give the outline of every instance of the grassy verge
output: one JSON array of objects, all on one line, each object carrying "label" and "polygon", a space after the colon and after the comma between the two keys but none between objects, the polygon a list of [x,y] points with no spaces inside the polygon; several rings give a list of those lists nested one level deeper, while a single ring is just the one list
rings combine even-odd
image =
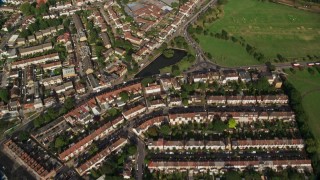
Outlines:
[{"label": "grassy verge", "polygon": [[[293,72],[287,71],[288,75],[287,78],[290,83],[298,90],[301,95],[302,99],[302,105],[305,112],[308,118],[308,122],[307,122],[311,131],[315,137],[315,138],[319,140],[320,138],[320,119],[319,121],[320,114],[318,102],[320,102],[320,75],[317,71],[314,75],[310,74],[306,69],[302,71],[297,70],[294,74]],[[319,152],[320,154],[320,149]]]},{"label": "grassy verge", "polygon": [[14,129],[14,127],[18,125],[20,121],[17,118],[16,120],[6,121],[4,120],[0,121],[0,135],[1,139],[5,134],[10,134]]}]

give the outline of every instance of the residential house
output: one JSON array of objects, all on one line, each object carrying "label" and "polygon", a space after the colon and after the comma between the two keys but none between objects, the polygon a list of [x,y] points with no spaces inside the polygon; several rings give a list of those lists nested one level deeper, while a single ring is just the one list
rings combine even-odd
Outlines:
[{"label": "residential house", "polygon": [[109,37],[107,33],[103,32],[100,34],[100,35],[102,39],[103,43],[106,49],[107,47],[107,49],[111,48],[111,45]]},{"label": "residential house", "polygon": [[159,100],[153,100],[148,103],[150,104],[148,108],[150,110],[154,110],[160,108],[166,107],[166,104],[162,101],[164,100],[157,99]]},{"label": "residential house", "polygon": [[244,97],[237,95],[239,96],[226,96],[226,103],[229,105],[240,105],[242,102],[242,98]]},{"label": "residential house", "polygon": [[229,81],[237,81],[239,80],[239,76],[236,70],[224,70],[223,73],[223,79],[222,83],[227,83]]},{"label": "residential house", "polygon": [[[104,138],[115,130],[113,126],[112,127],[112,122],[108,122],[99,128],[94,131],[90,134],[79,141],[75,143],[67,149],[59,154],[59,158],[64,161],[67,161],[74,157],[76,157],[87,148],[91,145],[94,140],[98,140]],[[112,147],[110,150],[113,151],[118,148],[121,147],[121,142],[119,145],[118,143],[113,146]]]},{"label": "residential house", "polygon": [[182,101],[180,97],[169,97],[168,102],[168,106],[171,107],[178,106],[182,106]]},{"label": "residential house", "polygon": [[17,41],[17,46],[21,46],[25,45],[26,41],[25,38],[18,38]]},{"label": "residential house", "polygon": [[49,70],[53,70],[59,68],[63,67],[62,66],[61,61],[55,61],[57,62],[53,62],[46,64],[42,64],[41,67],[42,67],[44,71]]},{"label": "residential house", "polygon": [[146,111],[146,107],[143,105],[139,105],[135,107],[123,112],[123,114],[122,112],[124,118],[128,120],[129,120],[137,116],[138,115],[139,115]]},{"label": "residential house", "polygon": [[128,143],[128,140],[123,138],[121,138],[112,144],[113,145],[108,146],[97,154],[91,158],[87,160],[84,164],[82,164],[76,169],[80,175],[84,175],[87,172],[93,168],[98,167],[99,162],[100,163],[108,156],[113,152],[118,150],[126,144]]},{"label": "residential house", "polygon": [[211,104],[218,105],[225,105],[226,103],[226,97],[224,96],[208,96],[206,97],[207,103],[208,104],[213,105]]},{"label": "residential house", "polygon": [[257,102],[260,104],[288,104],[288,97],[285,95],[267,95],[263,96],[258,96],[257,98]]},{"label": "residential house", "polygon": [[77,75],[75,72],[75,71],[74,67],[67,67],[62,69],[62,74],[63,78],[69,79],[68,78],[76,77]]},{"label": "residential house", "polygon": [[275,138],[277,139],[272,139],[266,140],[268,139],[260,140],[254,140],[250,139],[242,140],[236,140],[232,141],[232,148],[235,149],[240,149],[240,150],[253,148],[266,149],[290,149],[288,148],[300,149],[300,150],[304,148],[304,143],[303,139],[281,139]]},{"label": "residential house", "polygon": [[243,96],[242,100],[242,104],[245,105],[252,104],[256,104],[257,103],[256,98],[256,96]]},{"label": "residential house", "polygon": [[126,52],[125,50],[119,48],[115,48],[115,54],[119,55],[120,56],[124,56]]},{"label": "residential house", "polygon": [[49,50],[53,49],[53,47],[51,43],[47,43],[43,44],[40,45],[36,46],[35,46],[24,48],[20,48],[19,51],[21,56],[25,56],[30,55],[37,53],[39,53]]},{"label": "residential house", "polygon": [[148,95],[152,94],[153,95],[162,93],[161,92],[161,86],[156,84],[150,84],[149,86],[144,88],[145,90],[145,94]]},{"label": "residential house", "polygon": [[33,58],[26,59],[12,62],[11,67],[11,68],[15,69],[20,68],[25,68],[27,66],[40,64],[45,63],[48,61],[54,61],[59,60],[59,54],[57,53],[52,53],[54,54],[50,54]]},{"label": "residential house", "polygon": [[77,30],[77,36],[78,34],[79,41],[87,41],[87,37],[85,33],[85,29],[80,18],[77,14],[73,14],[72,16],[75,26]]},{"label": "residential house", "polygon": [[27,38],[29,43],[37,42],[36,41],[35,36],[33,35],[29,35],[31,36],[27,36],[29,37]]},{"label": "residential house", "polygon": [[188,112],[184,113],[174,113],[176,114],[170,113],[169,116],[169,120],[170,124],[176,125],[177,124],[187,124],[189,122],[197,122],[199,123],[207,120],[207,113],[205,112]]}]

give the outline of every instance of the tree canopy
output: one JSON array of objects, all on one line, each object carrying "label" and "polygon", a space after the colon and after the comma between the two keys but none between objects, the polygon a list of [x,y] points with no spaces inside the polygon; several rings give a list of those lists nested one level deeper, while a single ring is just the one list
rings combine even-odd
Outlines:
[{"label": "tree canopy", "polygon": [[20,10],[23,14],[27,16],[32,15],[35,13],[35,7],[33,6],[28,2],[25,2],[27,3],[23,3],[20,7]]},{"label": "tree canopy", "polygon": [[29,139],[29,133],[25,131],[23,131],[19,133],[19,138],[21,141],[25,141]]},{"label": "tree canopy", "polygon": [[228,127],[232,129],[235,129],[237,125],[237,123],[235,119],[234,118],[230,118],[232,119],[229,119],[228,123]]},{"label": "tree canopy", "polygon": [[165,49],[163,52],[164,57],[169,58],[173,57],[174,55],[174,50],[172,49]]},{"label": "tree canopy", "polygon": [[168,124],[164,124],[166,125],[161,126],[160,130],[161,134],[163,134],[165,136],[169,136],[171,132],[170,126]]},{"label": "tree canopy", "polygon": [[57,137],[55,141],[55,148],[59,149],[63,147],[66,143],[62,137]]},{"label": "tree canopy", "polygon": [[212,127],[213,125],[212,129],[217,132],[220,133],[221,133],[226,129],[228,128],[228,125],[222,121],[220,120],[214,120],[212,123]]},{"label": "tree canopy", "polygon": [[0,98],[3,102],[8,103],[9,99],[9,93],[7,89],[1,88],[0,91]]},{"label": "tree canopy", "polygon": [[137,147],[135,146],[129,146],[128,151],[129,155],[132,155],[136,154],[137,150]]},{"label": "tree canopy", "polygon": [[154,82],[154,79],[150,77],[146,77],[148,78],[144,78],[141,82],[141,84],[145,87],[149,85],[147,84]]},{"label": "tree canopy", "polygon": [[242,179],[240,175],[237,171],[227,171],[224,175],[225,179],[228,180],[241,180]]},{"label": "tree canopy", "polygon": [[123,102],[127,102],[129,99],[129,93],[126,91],[121,91],[123,92],[119,92],[121,93],[119,94],[121,98],[121,99]]}]

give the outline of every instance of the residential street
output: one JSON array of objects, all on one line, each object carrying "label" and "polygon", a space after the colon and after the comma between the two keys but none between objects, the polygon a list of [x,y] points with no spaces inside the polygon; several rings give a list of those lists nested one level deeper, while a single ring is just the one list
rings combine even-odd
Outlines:
[{"label": "residential street", "polygon": [[137,146],[138,148],[137,153],[138,151],[137,158],[137,171],[136,169],[137,174],[137,178],[138,180],[142,180],[143,178],[144,163],[144,159],[146,154],[145,153],[145,146],[143,141],[138,138],[136,138],[138,141],[138,146]]},{"label": "residential street", "polygon": [[[204,47],[221,47],[230,55],[233,49],[219,45],[210,46],[211,40],[203,42],[199,34],[208,35],[207,24],[229,14],[233,17],[243,17],[233,15],[220,0],[164,1],[151,0],[130,2],[116,1],[96,1],[41,2],[20,4],[12,10],[16,27],[9,23],[9,32],[5,29],[1,35],[0,49],[4,64],[0,76],[2,95],[1,113],[3,122],[15,119],[13,126],[8,122],[0,141],[0,171],[7,175],[9,179],[56,179],[60,176],[64,179],[71,179],[64,175],[70,170],[76,179],[109,179],[118,178],[144,180],[152,173],[159,175],[159,179],[166,178],[167,172],[174,172],[173,179],[198,179],[203,177],[193,174],[200,173],[217,176],[224,179],[229,170],[238,171],[241,177],[245,177],[243,170],[249,167],[264,173],[263,168],[274,169],[278,174],[278,169],[290,167],[303,167],[299,171],[316,169],[307,150],[317,147],[316,139],[303,136],[313,134],[308,131],[303,132],[296,122],[299,112],[304,116],[304,112],[293,105],[294,97],[300,98],[320,89],[313,89],[297,95],[294,88],[289,92],[288,84],[290,73],[285,74],[287,68],[305,70],[314,75],[320,66],[319,55],[314,55],[303,58],[303,62],[288,62],[288,59],[278,56],[279,63],[273,64],[278,61],[251,51],[254,47],[250,44],[238,41],[238,36],[225,32],[219,33],[209,32],[211,37],[238,42],[247,48],[247,52],[258,60],[250,65],[235,67],[226,67],[218,64],[217,53]],[[187,172],[185,177],[177,178],[180,171]],[[239,55],[235,51],[237,60],[247,60]],[[196,30],[187,28],[194,25]],[[286,81],[283,74],[289,75]],[[168,61],[162,60],[164,56]]]}]

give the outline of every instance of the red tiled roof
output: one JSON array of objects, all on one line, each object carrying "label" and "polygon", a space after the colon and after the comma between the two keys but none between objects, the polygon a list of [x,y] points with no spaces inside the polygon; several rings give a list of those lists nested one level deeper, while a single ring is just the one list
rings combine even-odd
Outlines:
[{"label": "red tiled roof", "polygon": [[[73,145],[66,150],[59,154],[60,159],[63,159],[68,156],[76,150],[80,148],[80,147],[93,140],[97,137],[101,135],[101,133],[112,127],[113,122],[108,122],[101,127],[96,130],[95,131],[84,138],[82,139],[78,142]],[[115,119],[114,121],[119,121],[119,119]]]}]

